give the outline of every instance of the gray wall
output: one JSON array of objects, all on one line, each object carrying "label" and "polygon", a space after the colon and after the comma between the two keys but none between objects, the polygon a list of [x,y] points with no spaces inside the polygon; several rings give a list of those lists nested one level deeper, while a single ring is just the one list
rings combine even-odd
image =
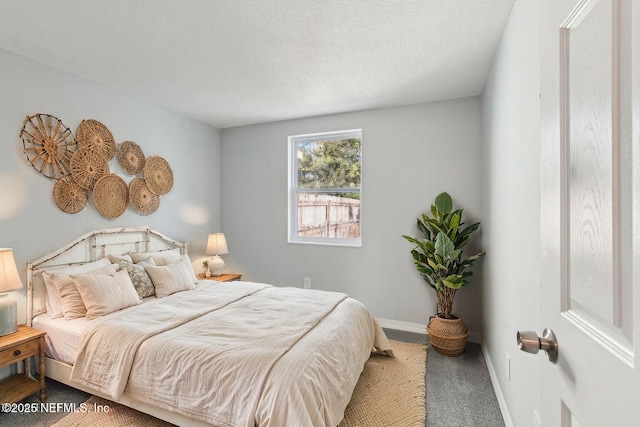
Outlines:
[{"label": "gray wall", "polygon": [[[43,255],[94,229],[142,225],[147,225],[177,239],[190,242],[190,252],[193,257],[204,254],[207,234],[220,229],[220,154],[221,138],[219,130],[96,84],[50,68],[0,49],[0,165],[0,246],[13,248],[16,261],[25,281],[25,262]],[[174,173],[174,185],[172,190],[161,198],[161,205],[157,212],[148,216],[140,216],[129,207],[123,215],[115,219],[101,217],[93,205],[87,205],[81,212],[72,215],[63,212],[55,204],[52,193],[54,181],[40,174],[31,167],[22,152],[22,142],[19,136],[25,117],[38,112],[51,114],[59,118],[74,131],[82,119],[93,118],[105,124],[111,131],[117,143],[131,139],[140,145],[146,156],[159,155],[168,161]],[[128,182],[132,179],[122,171],[115,158],[110,161],[110,169]],[[24,316],[24,290],[14,292],[14,296],[19,302],[19,312]]]},{"label": "gray wall", "polygon": [[[429,209],[434,197],[445,189],[451,194],[456,205],[465,208],[467,222],[481,220],[481,128],[480,99],[476,97],[442,102],[358,112],[226,129],[222,130],[223,186],[222,224],[231,252],[224,257],[228,271],[244,272],[246,279],[286,286],[303,286],[303,277],[310,277],[312,288],[345,292],[363,302],[376,317],[400,322],[401,327],[422,329],[437,306],[435,294],[422,280],[414,268],[410,255],[411,245],[402,238],[402,234],[416,235],[415,218]],[[362,248],[351,248],[287,244],[287,137],[291,135],[350,129],[363,128]],[[454,311],[467,321],[475,339],[479,338],[480,324],[481,275],[477,274],[468,288],[459,292]]]},{"label": "gray wall", "polygon": [[[540,411],[540,358],[518,351],[516,343],[517,329],[542,331],[540,323],[540,184],[539,43],[539,7],[536,0],[517,0],[496,57],[482,100],[484,131],[484,156],[483,217],[485,221],[483,244],[490,252],[483,265],[483,351],[493,377],[493,381],[508,425],[526,426],[533,425],[534,411]],[[506,375],[507,355],[511,358],[511,379]]]},{"label": "gray wall", "polygon": [[[468,322],[475,341],[482,335],[483,348],[508,425],[530,425],[533,412],[539,408],[539,359],[516,351],[515,328],[541,330],[539,315],[539,83],[538,8],[536,0],[517,0],[482,97],[367,111],[220,130],[0,49],[0,246],[13,247],[24,280],[24,263],[56,248],[91,229],[147,224],[173,237],[190,242],[190,251],[194,259],[203,254],[208,232],[225,231],[231,252],[224,257],[228,271],[242,271],[247,279],[287,286],[302,286],[303,277],[311,277],[313,288],[343,291],[363,301],[376,316],[405,327],[423,326],[435,309],[435,296],[416,273],[409,254],[410,244],[399,237],[403,234],[416,234],[415,219],[441,190],[451,192],[457,206],[464,207],[467,221],[483,221],[475,249],[484,248],[489,254],[477,265],[471,286],[458,294],[454,310]],[[27,164],[18,135],[25,116],[38,112],[54,114],[74,130],[82,119],[94,118],[109,126],[117,142],[134,139],[147,154],[165,156],[174,170],[175,188],[163,198],[159,211],[145,218],[130,210],[115,220],[105,219],[91,206],[72,216],[57,209],[52,196],[53,181],[41,176]],[[287,135],[363,128],[363,247],[345,248],[287,244]],[[511,358],[511,379],[505,375],[506,354]],[[115,160],[110,161],[111,170],[126,178]],[[23,305],[24,290],[13,293]]]}]

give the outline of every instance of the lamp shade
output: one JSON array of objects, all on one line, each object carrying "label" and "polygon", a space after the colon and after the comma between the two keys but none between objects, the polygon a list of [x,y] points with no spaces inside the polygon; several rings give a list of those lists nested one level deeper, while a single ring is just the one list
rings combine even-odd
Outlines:
[{"label": "lamp shade", "polygon": [[206,250],[206,254],[211,255],[217,255],[228,254],[228,248],[224,233],[211,233],[208,238],[208,242]]},{"label": "lamp shade", "polygon": [[8,248],[0,248],[0,293],[3,293],[19,289],[23,287],[16,265],[13,255],[12,249]]},{"label": "lamp shade", "polygon": [[8,335],[17,331],[17,303],[15,299],[11,298],[7,293],[23,287],[14,259],[12,249],[6,248],[0,248],[0,336]]}]

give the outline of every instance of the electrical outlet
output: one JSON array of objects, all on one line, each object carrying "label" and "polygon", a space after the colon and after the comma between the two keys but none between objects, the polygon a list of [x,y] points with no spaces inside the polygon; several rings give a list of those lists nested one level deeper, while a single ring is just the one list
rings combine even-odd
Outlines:
[{"label": "electrical outlet", "polygon": [[505,356],[506,356],[505,371],[507,380],[510,380],[510,363],[511,359],[509,353],[506,353]]},{"label": "electrical outlet", "polygon": [[311,289],[311,278],[307,277],[305,277],[304,280],[304,289]]}]

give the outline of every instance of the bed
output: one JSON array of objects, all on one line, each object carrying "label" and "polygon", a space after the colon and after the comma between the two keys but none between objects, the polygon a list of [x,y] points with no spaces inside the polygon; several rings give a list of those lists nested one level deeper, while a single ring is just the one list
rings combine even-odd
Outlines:
[{"label": "bed", "polygon": [[[29,325],[47,332],[45,368],[46,376],[76,388],[136,409],[180,426],[278,426],[287,425],[314,426],[339,425],[364,365],[372,351],[393,355],[384,332],[362,304],[342,293],[280,287],[246,281],[226,282],[198,281],[188,256],[186,244],[146,227],[93,230],[55,251],[27,263],[27,308]],[[154,287],[153,293],[137,278],[140,271],[146,272]],[[84,304],[80,311],[77,293]]]}]

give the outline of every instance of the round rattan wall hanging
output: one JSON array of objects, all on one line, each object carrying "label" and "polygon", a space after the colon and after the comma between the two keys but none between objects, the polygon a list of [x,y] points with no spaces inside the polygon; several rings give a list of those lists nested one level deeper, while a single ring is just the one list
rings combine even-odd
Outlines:
[{"label": "round rattan wall hanging", "polygon": [[91,119],[83,120],[77,128],[76,135],[79,147],[88,147],[97,152],[108,161],[114,157],[116,149],[115,148],[115,142],[112,134],[106,126],[97,120]]},{"label": "round rattan wall hanging", "polygon": [[117,158],[120,165],[125,172],[130,175],[136,175],[142,171],[145,163],[145,157],[141,148],[133,141],[125,141],[118,145],[117,152]]},{"label": "round rattan wall hanging", "polygon": [[87,147],[81,147],[71,157],[70,167],[73,179],[82,187],[88,190],[92,190],[96,182],[102,177],[110,173],[110,170],[107,161],[96,151],[91,150]]},{"label": "round rattan wall hanging", "polygon": [[163,158],[159,156],[151,156],[145,160],[145,164],[143,170],[146,183],[149,189],[153,194],[160,195],[168,193],[171,189],[173,185],[173,173],[167,161]]},{"label": "round rattan wall hanging", "polygon": [[88,191],[80,186],[69,176],[57,180],[53,190],[54,199],[58,207],[63,211],[67,213],[74,214],[82,210],[88,202]]},{"label": "round rattan wall hanging", "polygon": [[136,177],[131,183],[129,187],[130,203],[134,211],[142,215],[148,215],[155,212],[160,207],[160,197],[151,192],[146,184],[145,179],[141,177]]},{"label": "round rattan wall hanging", "polygon": [[64,125],[60,119],[48,114],[37,113],[26,118],[20,134],[23,144],[23,151],[28,161],[34,169],[48,178],[57,179],[70,174],[70,161],[71,155],[77,148],[77,143],[70,129]]},{"label": "round rattan wall hanging", "polygon": [[93,198],[95,206],[99,213],[108,218],[116,218],[124,213],[128,204],[129,191],[126,182],[121,178],[115,174],[110,174],[102,177],[96,182],[93,191]]}]

